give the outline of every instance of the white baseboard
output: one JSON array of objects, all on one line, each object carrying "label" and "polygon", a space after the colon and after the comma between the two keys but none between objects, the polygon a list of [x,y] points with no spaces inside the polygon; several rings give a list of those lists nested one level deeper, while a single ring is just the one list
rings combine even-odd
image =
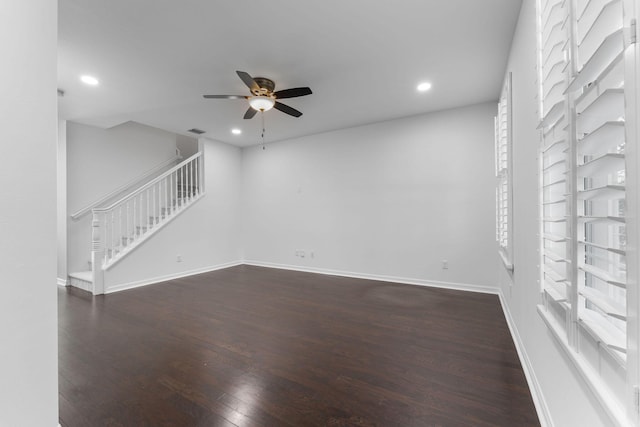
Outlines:
[{"label": "white baseboard", "polygon": [[57,285],[60,286],[64,287],[68,286],[68,283],[66,279],[61,278],[57,278]]},{"label": "white baseboard", "polygon": [[553,427],[553,423],[550,412],[540,385],[534,371],[527,353],[505,299],[501,288],[498,294],[505,317],[508,326],[518,354],[534,403],[538,417],[542,427]]},{"label": "white baseboard", "polygon": [[201,268],[168,275],[145,279],[139,281],[122,284],[108,287],[105,291],[105,294],[108,294],[149,285],[170,280],[177,279],[189,276],[213,271],[236,266],[243,264],[243,261],[234,261],[232,262],[211,266]]},{"label": "white baseboard", "polygon": [[497,287],[459,283],[436,281],[431,281],[419,279],[362,273],[328,269],[298,266],[257,261],[248,260],[244,260],[243,264],[255,266],[305,272],[336,276],[340,276],[354,278],[380,281],[439,288],[493,294],[498,294],[499,290]]}]

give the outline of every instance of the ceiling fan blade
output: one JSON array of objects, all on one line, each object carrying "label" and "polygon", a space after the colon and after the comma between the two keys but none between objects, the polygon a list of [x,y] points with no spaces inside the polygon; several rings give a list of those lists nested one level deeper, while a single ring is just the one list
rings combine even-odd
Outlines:
[{"label": "ceiling fan blade", "polygon": [[278,109],[280,111],[292,116],[296,117],[300,117],[303,113],[291,107],[276,101],[274,105],[274,108]]},{"label": "ceiling fan blade", "polygon": [[247,97],[248,96],[234,95],[203,95],[204,98],[211,99],[246,99]]},{"label": "ceiling fan blade", "polygon": [[244,119],[250,119],[254,117],[256,115],[257,111],[251,107],[249,107],[244,116]]},{"label": "ceiling fan blade", "polygon": [[299,88],[294,88],[282,90],[274,92],[274,96],[278,99],[281,99],[297,97],[313,94],[309,87],[297,87]]},{"label": "ceiling fan blade", "polygon": [[252,92],[260,90],[259,86],[249,74],[245,72],[241,71],[236,71],[237,74],[244,83],[249,87]]}]

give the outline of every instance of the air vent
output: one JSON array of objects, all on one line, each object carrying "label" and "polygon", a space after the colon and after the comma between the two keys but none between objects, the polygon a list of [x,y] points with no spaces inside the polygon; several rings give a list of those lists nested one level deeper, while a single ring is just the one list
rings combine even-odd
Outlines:
[{"label": "air vent", "polygon": [[196,128],[192,128],[187,131],[195,134],[200,135],[205,133],[205,131]]},{"label": "air vent", "polygon": [[65,93],[64,90],[60,89],[57,89],[57,93],[59,97],[64,97]]}]

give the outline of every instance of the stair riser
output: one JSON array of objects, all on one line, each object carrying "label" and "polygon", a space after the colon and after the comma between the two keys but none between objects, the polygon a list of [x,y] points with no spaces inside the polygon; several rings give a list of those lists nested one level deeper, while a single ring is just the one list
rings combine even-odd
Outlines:
[{"label": "stair riser", "polygon": [[93,283],[77,278],[73,277],[69,277],[69,282],[68,280],[69,285],[86,291],[94,293],[93,292]]}]

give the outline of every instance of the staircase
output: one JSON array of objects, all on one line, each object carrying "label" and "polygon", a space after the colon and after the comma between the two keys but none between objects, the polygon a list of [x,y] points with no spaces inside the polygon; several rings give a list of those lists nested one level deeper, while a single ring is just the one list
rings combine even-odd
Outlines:
[{"label": "staircase", "polygon": [[82,271],[69,274],[69,284],[91,292],[96,295],[105,293],[104,272],[123,259],[132,251],[165,226],[204,195],[202,157],[202,152],[196,154],[131,192],[110,205],[92,209],[92,249],[89,271]]}]

